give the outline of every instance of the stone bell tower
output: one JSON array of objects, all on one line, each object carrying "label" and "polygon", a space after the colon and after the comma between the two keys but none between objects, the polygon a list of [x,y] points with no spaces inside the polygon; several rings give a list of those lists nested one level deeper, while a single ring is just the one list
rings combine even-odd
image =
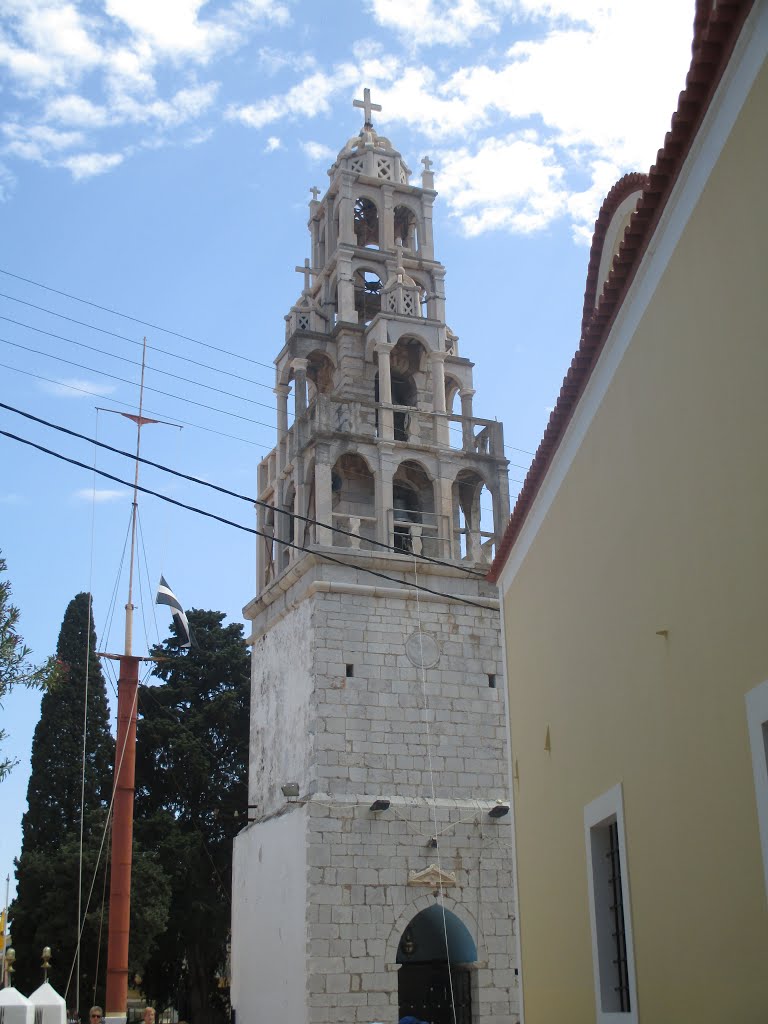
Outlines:
[{"label": "stone bell tower", "polygon": [[258,467],[258,595],[243,611],[252,624],[253,664],[248,825],[235,842],[232,941],[232,1003],[240,1024],[277,1019],[297,1024],[396,1021],[409,1014],[436,1024],[512,1024],[517,1021],[518,991],[504,699],[497,592],[483,580],[510,510],[502,425],[473,417],[472,367],[445,321],[444,267],[435,258],[432,223],[434,181],[428,157],[417,186],[402,155],[373,128],[370,92],[364,91],[364,128],[345,144],[331,168],[326,194],[314,188],[308,210],[312,257],[303,262],[303,292],[286,317],[285,341],[276,358],[277,445]]}]

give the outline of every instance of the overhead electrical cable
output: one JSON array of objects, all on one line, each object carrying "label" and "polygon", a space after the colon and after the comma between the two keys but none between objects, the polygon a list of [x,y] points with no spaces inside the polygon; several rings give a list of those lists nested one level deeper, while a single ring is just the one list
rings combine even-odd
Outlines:
[{"label": "overhead electrical cable", "polygon": [[[258,536],[270,541],[276,540],[273,536],[255,528],[246,526],[204,509],[182,502],[167,495],[141,485],[132,484],[124,479],[100,469],[96,469],[98,475],[129,488],[133,488],[176,506],[195,513],[251,535]],[[399,587],[404,586],[404,581],[382,572],[348,562],[309,547],[285,540],[279,540],[282,546],[314,555],[319,560],[359,571],[395,584]],[[4,436],[67,463],[92,472],[92,466],[7,431],[0,430],[0,436]],[[418,584],[419,590],[446,600],[455,601],[474,607],[486,607],[485,599],[475,600],[456,594],[451,594]]]},{"label": "overhead electrical cable", "polygon": [[72,300],[151,328],[226,355],[232,356],[262,367],[273,370],[273,366],[200,340],[168,328],[155,324],[77,296],[0,268],[0,273]]},{"label": "overhead electrical cable", "polygon": [[[0,362],[0,367],[10,370],[56,386],[65,388],[95,398],[102,397],[114,404],[118,404],[130,409],[135,409],[135,404],[122,401],[111,396],[100,396],[85,388],[81,388],[71,384],[56,380]],[[174,425],[180,425],[187,426],[223,437],[271,451],[275,446],[255,441],[210,428],[194,422],[185,420],[175,416],[169,416]],[[144,412],[152,416],[168,415],[144,407]]]},{"label": "overhead electrical cable", "polygon": [[[117,353],[109,352],[95,346],[73,339],[0,315],[0,319],[36,332],[71,344],[110,358],[116,359],[134,366],[142,367],[141,361],[131,359]],[[203,383],[145,363],[145,369],[170,377],[183,382],[204,388],[211,391],[274,411],[274,403],[268,404]],[[39,350],[32,350],[44,355],[50,355]]]},{"label": "overhead electrical cable", "polygon": [[[267,364],[233,351],[207,343],[171,329],[162,327],[99,304],[93,302],[14,273],[0,267],[0,273],[34,286],[95,308],[178,338],[182,340],[189,341],[225,355],[244,360],[274,372],[274,364]],[[504,444],[504,448],[534,457],[535,453],[509,444]],[[62,315],[48,309],[54,315],[58,316]],[[515,467],[527,469],[527,465]],[[92,327],[97,331],[102,328]],[[461,428],[451,428],[457,430]]]},{"label": "overhead electrical cable", "polygon": [[[65,320],[72,323],[126,342],[141,348],[143,343],[138,340],[74,318],[50,309],[4,293],[0,292],[0,298],[4,298]],[[196,366],[231,377],[243,383],[249,383],[270,390],[275,390],[273,385],[252,379],[222,368],[193,359],[186,352],[183,357],[185,363],[190,363]],[[163,348],[149,342],[147,347],[153,351],[178,359],[180,354]],[[30,327],[30,325],[22,324],[22,326]]]},{"label": "overhead electrical cable", "polygon": [[[120,449],[63,426],[47,420],[3,402],[0,402],[0,407],[32,421],[87,442],[97,447],[159,470],[173,476],[208,488],[222,494],[307,524],[321,527],[333,533],[360,539],[358,534],[340,527],[330,526],[316,519],[281,509],[255,497],[237,492],[208,481],[180,471],[166,465]],[[460,570],[476,578],[484,578],[485,573],[426,555],[415,555],[411,552],[412,557],[448,568]],[[392,545],[371,539],[365,538],[368,543],[391,552],[398,550]]]},{"label": "overhead electrical cable", "polygon": [[[75,367],[99,374],[101,376],[127,384],[133,387],[139,387],[136,382],[118,376],[54,354],[44,352],[1,337],[0,342],[22,350],[56,360]],[[275,425],[257,421],[250,417],[218,408],[198,401],[161,390],[145,384],[143,389],[158,394],[228,416],[271,429],[275,429]]]}]

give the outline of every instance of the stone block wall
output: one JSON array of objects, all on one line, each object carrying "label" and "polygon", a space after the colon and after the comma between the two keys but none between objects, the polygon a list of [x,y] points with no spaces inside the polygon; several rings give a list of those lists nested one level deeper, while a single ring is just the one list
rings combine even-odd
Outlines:
[{"label": "stone block wall", "polygon": [[[511,831],[509,819],[488,819],[487,807],[476,802],[442,801],[434,809],[423,798],[395,798],[387,812],[371,812],[369,798],[331,798],[317,793],[309,802],[308,953],[309,1024],[396,1024],[399,1017],[397,948],[404,930],[418,913],[436,904],[461,920],[477,946],[477,959],[469,968],[472,975],[472,1020],[478,1024],[516,1024],[519,1018],[519,984],[513,892]],[[442,870],[456,879],[442,888],[409,884],[409,876],[439,862]],[[437,849],[428,844],[435,831],[442,831]]]}]

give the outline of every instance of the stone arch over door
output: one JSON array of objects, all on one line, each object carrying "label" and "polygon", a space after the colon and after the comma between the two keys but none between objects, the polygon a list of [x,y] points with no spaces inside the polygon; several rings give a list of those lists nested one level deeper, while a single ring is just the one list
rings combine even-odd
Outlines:
[{"label": "stone arch over door", "polygon": [[387,965],[398,970],[398,1020],[408,1016],[435,1024],[471,1024],[473,1017],[473,1004],[477,1006],[476,989],[478,956],[476,938],[476,922],[456,902],[445,897],[440,904],[431,893],[414,901],[400,917],[389,938],[386,949]]}]

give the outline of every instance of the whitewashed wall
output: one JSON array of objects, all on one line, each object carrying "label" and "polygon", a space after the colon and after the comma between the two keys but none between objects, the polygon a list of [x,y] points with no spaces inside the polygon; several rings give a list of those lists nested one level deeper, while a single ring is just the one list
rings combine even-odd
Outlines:
[{"label": "whitewashed wall", "polygon": [[313,631],[311,619],[311,602],[302,602],[254,644],[252,659],[251,722],[249,778],[249,804],[257,804],[250,817],[263,817],[284,806],[285,801],[280,788],[284,783],[299,782],[303,795],[309,790],[315,716],[310,712],[313,690],[312,667]]},{"label": "whitewashed wall", "polygon": [[248,828],[235,839],[233,859],[232,947],[239,952],[232,959],[231,999],[239,1024],[274,1021],[306,1024],[308,1019],[306,937],[307,809],[296,806],[289,813]]}]

